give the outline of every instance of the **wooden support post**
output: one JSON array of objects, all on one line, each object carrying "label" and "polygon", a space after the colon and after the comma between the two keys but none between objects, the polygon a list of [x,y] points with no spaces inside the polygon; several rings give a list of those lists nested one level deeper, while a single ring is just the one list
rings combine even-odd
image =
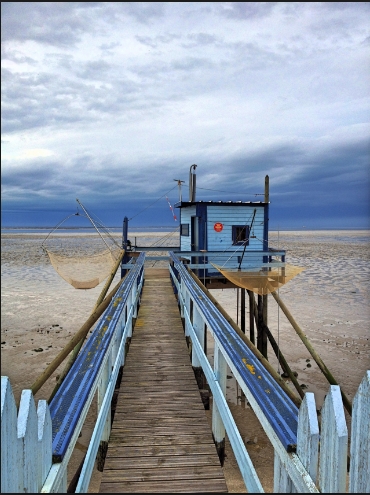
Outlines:
[{"label": "wooden support post", "polygon": [[288,364],[283,354],[279,348],[277,343],[269,328],[264,325],[264,329],[277,358],[282,366],[284,372],[288,375],[300,396],[302,398],[304,398],[305,394],[298,382],[294,374]]},{"label": "wooden support post", "polygon": [[[297,323],[293,317],[288,309],[282,301],[279,296],[276,292],[271,292],[272,295],[282,310],[300,338],[326,378],[331,385],[339,385],[321,358],[312,345],[307,337]],[[352,415],[352,405],[348,398],[343,391],[341,387],[340,390],[344,406],[349,414]]]},{"label": "wooden support post", "polygon": [[249,290],[248,289],[249,301],[249,314],[250,334],[250,340],[255,346],[255,333],[254,318],[255,304],[255,300],[253,291]]},{"label": "wooden support post", "polygon": [[268,297],[267,295],[263,295],[262,298],[262,318],[264,325],[268,326]]},{"label": "wooden support post", "polygon": [[245,328],[246,330],[245,321],[245,291],[247,291],[243,288],[241,288],[241,329],[244,334],[245,334]]},{"label": "wooden support post", "polygon": [[93,314],[88,319],[70,341],[58,354],[31,386],[32,393],[35,395],[37,391],[41,388],[46,381],[80,341],[80,340],[85,338],[89,330],[102,314],[108,306],[111,300],[119,288],[122,282],[122,278],[117,285],[111,291]]},{"label": "wooden support post", "polygon": [[258,307],[257,309],[258,313],[257,344],[258,349],[267,360],[267,335],[265,331],[264,319],[263,317],[264,313],[263,306],[263,296],[258,295]]},{"label": "wooden support post", "polygon": [[236,317],[236,324],[239,325],[239,292],[240,290],[238,286],[237,291],[237,300]]}]

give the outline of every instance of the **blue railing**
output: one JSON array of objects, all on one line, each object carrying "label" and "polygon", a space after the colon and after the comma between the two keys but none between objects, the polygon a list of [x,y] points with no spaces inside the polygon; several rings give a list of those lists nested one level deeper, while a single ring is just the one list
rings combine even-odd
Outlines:
[{"label": "blue railing", "polygon": [[144,278],[144,267],[145,253],[142,253],[135,261],[121,285],[86,344],[80,352],[70,371],[50,404],[50,412],[52,420],[52,431],[53,441],[52,446],[54,471],[59,466],[60,473],[51,476],[50,483],[56,486],[60,485],[60,480],[65,477],[64,471],[79,434],[95,393],[98,388],[99,415],[93,434],[95,442],[90,441],[89,450],[79,481],[78,491],[88,486],[97,451],[101,440],[108,440],[109,432],[105,439],[103,433],[105,425],[110,421],[110,404],[113,394],[120,367],[124,364],[124,350],[126,341],[132,334],[132,319],[137,316],[137,309]]},{"label": "blue railing", "polygon": [[[228,365],[274,447],[277,458],[285,466],[289,477],[298,491],[306,491],[317,492],[315,485],[299,459],[294,453],[297,444],[298,408],[278,385],[236,333],[232,327],[200,288],[174,253],[170,253],[171,262],[170,271],[175,291],[177,295],[181,313],[185,320],[185,335],[190,336],[192,344],[192,363],[194,367],[202,367],[213,397],[212,431],[216,442],[222,442],[226,431],[243,479],[249,492],[264,492],[262,487],[226,401],[226,377]],[[205,327],[213,335],[215,345],[213,369],[204,351]]]}]

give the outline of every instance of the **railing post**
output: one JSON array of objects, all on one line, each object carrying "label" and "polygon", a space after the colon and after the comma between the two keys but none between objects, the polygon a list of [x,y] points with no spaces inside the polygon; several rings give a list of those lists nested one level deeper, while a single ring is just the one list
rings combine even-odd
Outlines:
[{"label": "railing post", "polygon": [[[196,335],[201,346],[204,352],[205,325],[204,321],[199,311],[195,305],[194,304],[193,311],[193,327]],[[195,353],[193,353],[192,360],[192,365],[195,369],[196,368],[200,367],[200,363],[198,358]]]},{"label": "railing post", "polygon": [[[213,401],[212,412],[212,431],[215,444],[221,464],[223,467],[225,455],[225,427],[222,421],[221,416],[216,405]],[[216,341],[215,340],[214,349],[214,370],[215,380],[219,382],[220,388],[226,399],[226,393],[227,363]]]},{"label": "railing post", "polygon": [[[127,321],[127,305],[125,305],[122,309],[121,315],[120,318],[120,342],[121,342]],[[128,350],[128,344],[126,340],[125,345],[125,351],[122,356],[122,359],[121,366],[124,366],[125,360]]]},{"label": "railing post", "polygon": [[[97,456],[97,469],[102,472],[108,447],[108,442],[110,434],[111,428],[111,406],[109,406],[108,412],[103,431],[101,436],[99,448]],[[111,352],[109,352],[100,380],[98,387],[98,404],[97,411],[99,415],[104,399],[108,386],[112,373],[112,356]]]},{"label": "railing post", "polygon": [[[209,410],[209,390],[207,387],[207,382],[200,362],[198,358],[196,353],[192,352],[192,364],[195,376],[198,386],[203,404],[206,410]],[[197,307],[194,304],[193,309],[193,327],[198,340],[203,352],[206,353],[205,343],[206,335],[206,326],[203,318]]]},{"label": "railing post", "polygon": [[138,280],[136,276],[131,290],[132,312],[132,317],[136,319],[137,317],[137,302],[136,293],[137,295]]},{"label": "railing post", "polygon": [[131,309],[133,301],[133,295],[131,290],[128,295],[126,307],[127,309],[127,314],[126,327],[128,324],[128,338],[131,338],[132,336],[132,317],[129,316],[130,314]]},{"label": "railing post", "polygon": [[[189,337],[190,333],[189,334],[188,326],[190,319],[191,315],[190,314],[190,294],[185,285],[184,283],[182,289],[182,292],[184,300],[184,307],[183,309],[185,321],[185,335],[187,342],[188,346],[190,341]],[[189,322],[187,317],[186,318],[186,312],[189,318]]]},{"label": "railing post", "polygon": [[183,280],[180,276],[179,287],[179,294],[178,301],[180,308],[180,315],[183,321],[184,317],[184,305],[185,289],[185,285]]}]

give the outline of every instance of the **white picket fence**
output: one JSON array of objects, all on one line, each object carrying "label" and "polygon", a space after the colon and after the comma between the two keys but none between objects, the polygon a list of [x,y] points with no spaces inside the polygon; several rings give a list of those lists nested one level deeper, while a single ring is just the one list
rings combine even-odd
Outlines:
[{"label": "white picket fence", "polygon": [[18,413],[9,378],[1,376],[1,492],[5,493],[14,492],[39,493],[52,466],[52,426],[49,408],[46,400],[39,400],[37,409],[31,390],[23,390]]},{"label": "white picket fence", "polygon": [[[354,493],[370,493],[370,371],[367,371],[360,385],[353,402],[349,479],[347,488],[347,470],[348,434],[339,386],[330,386],[323,405],[320,432],[313,393],[306,393],[299,412],[297,454],[286,453],[286,459],[282,460],[280,454],[275,453],[274,482],[274,493],[304,492],[294,485],[290,479],[296,477],[296,473],[291,476],[302,464],[305,468],[300,474],[308,479],[302,481],[306,488],[305,492]],[[9,378],[1,376],[1,493],[36,493],[41,491],[52,465],[52,430],[49,409],[46,400],[39,400],[37,411],[31,390],[23,390],[18,413]],[[310,488],[311,479],[316,483]]]}]

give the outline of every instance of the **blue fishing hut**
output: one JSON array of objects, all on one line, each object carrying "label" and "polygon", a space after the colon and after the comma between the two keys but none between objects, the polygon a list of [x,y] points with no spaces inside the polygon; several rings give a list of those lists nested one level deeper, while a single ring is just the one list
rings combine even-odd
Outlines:
[{"label": "blue fishing hut", "polygon": [[195,174],[191,172],[189,182],[189,201],[181,201],[175,204],[175,207],[180,209],[180,253],[182,260],[204,281],[205,285],[214,288],[236,287],[225,278],[214,265],[227,269],[236,269],[244,271],[260,269],[267,263],[273,262],[273,250],[269,249],[268,240],[269,203],[268,176],[266,176],[264,201],[253,202],[233,201],[195,201]]}]

